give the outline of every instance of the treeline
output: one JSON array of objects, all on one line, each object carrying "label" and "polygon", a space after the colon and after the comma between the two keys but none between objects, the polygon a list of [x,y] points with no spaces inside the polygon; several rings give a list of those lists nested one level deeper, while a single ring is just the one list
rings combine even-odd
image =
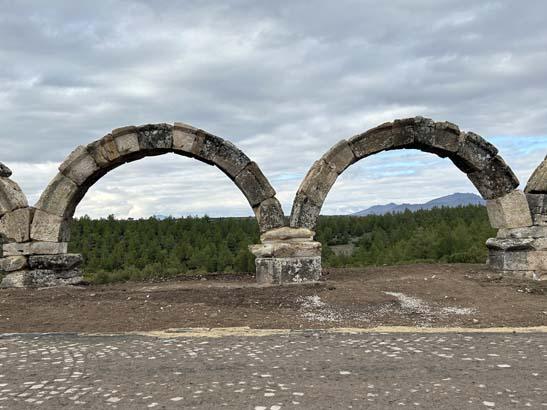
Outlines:
[{"label": "treeline", "polygon": [[[93,220],[88,217],[76,219],[72,225],[70,252],[82,253],[84,257],[84,270],[93,281],[102,282],[133,279],[139,280],[174,276],[187,273],[226,272],[254,272],[254,257],[248,250],[248,245],[259,242],[258,226],[254,218],[224,218],[196,217],[130,220],[117,220],[112,216],[106,219]],[[495,231],[490,228],[485,208],[476,206],[445,208],[380,216],[355,217],[345,216],[325,216],[320,218],[316,239],[323,243],[323,265],[327,267],[356,266],[427,262],[458,262],[483,263],[487,256],[485,244],[486,239],[495,235]]]}]

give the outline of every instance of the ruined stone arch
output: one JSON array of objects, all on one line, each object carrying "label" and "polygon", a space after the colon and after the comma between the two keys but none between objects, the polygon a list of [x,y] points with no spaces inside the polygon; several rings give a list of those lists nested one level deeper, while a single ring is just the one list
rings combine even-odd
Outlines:
[{"label": "ruined stone arch", "polygon": [[305,228],[315,231],[319,214],[325,199],[339,175],[351,165],[360,160],[383,151],[399,149],[415,149],[450,158],[454,165],[467,175],[484,199],[488,200],[489,215],[492,225],[496,228],[502,228],[506,223],[522,226],[531,225],[531,218],[524,194],[516,189],[520,182],[498,153],[498,149],[475,133],[469,132],[461,132],[457,126],[448,122],[435,122],[430,119],[417,117],[397,120],[383,124],[347,140],[343,140],[335,145],[314,163],[298,189],[291,213],[290,226],[294,228]]},{"label": "ruined stone arch", "polygon": [[121,165],[144,157],[172,153],[196,159],[219,168],[235,183],[245,196],[255,213],[261,233],[284,225],[284,215],[280,204],[275,197],[276,193],[256,163],[230,142],[199,129],[182,123],[172,124],[152,124],[119,128],[86,146],[78,146],[59,167],[59,172],[45,189],[35,207],[30,232],[31,241],[66,243],[69,239],[69,225],[76,208],[90,187],[108,172]]}]

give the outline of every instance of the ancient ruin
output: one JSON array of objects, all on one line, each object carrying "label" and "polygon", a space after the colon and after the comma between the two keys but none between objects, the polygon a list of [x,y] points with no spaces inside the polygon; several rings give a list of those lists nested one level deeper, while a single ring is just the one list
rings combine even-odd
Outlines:
[{"label": "ancient ruin", "polygon": [[547,157],[532,176],[524,192],[517,189],[519,181],[498,153],[497,149],[477,134],[460,131],[455,124],[416,117],[383,124],[364,133],[339,142],[311,167],[297,192],[290,219],[286,220],[274,190],[256,163],[231,143],[204,131],[182,123],[133,126],[116,129],[99,140],[75,149],[59,167],[59,172],[47,187],[35,207],[29,206],[25,195],[12,179],[10,169],[0,163],[0,237],[2,241],[0,272],[4,274],[2,287],[28,287],[51,286],[79,283],[82,279],[79,266],[82,262],[82,256],[67,253],[71,220],[77,206],[91,186],[111,170],[125,163],[170,152],[193,158],[219,168],[236,184],[246,197],[256,216],[261,234],[261,243],[250,247],[256,258],[256,278],[259,283],[272,284],[300,283],[318,280],[321,274],[321,243],[314,241],[316,225],[323,204],[338,176],[351,165],[362,159],[383,151],[399,149],[416,149],[449,158],[471,181],[486,201],[491,226],[498,229],[497,237],[487,240],[490,266],[501,272],[534,279],[547,279]]}]

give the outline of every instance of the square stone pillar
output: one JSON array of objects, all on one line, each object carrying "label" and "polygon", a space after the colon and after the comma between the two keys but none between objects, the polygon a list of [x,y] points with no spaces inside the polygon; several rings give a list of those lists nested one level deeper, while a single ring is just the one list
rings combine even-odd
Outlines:
[{"label": "square stone pillar", "polygon": [[315,232],[302,228],[293,228],[283,227],[266,232],[261,237],[262,244],[250,246],[250,250],[256,257],[256,279],[259,284],[284,284],[307,283],[318,281],[321,275],[321,243],[313,240]]}]

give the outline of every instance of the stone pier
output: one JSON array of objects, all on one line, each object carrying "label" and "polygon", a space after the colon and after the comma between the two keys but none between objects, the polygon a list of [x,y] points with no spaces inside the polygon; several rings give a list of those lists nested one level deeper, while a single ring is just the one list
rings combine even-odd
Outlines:
[{"label": "stone pier", "polygon": [[547,156],[530,178],[526,187],[524,193],[517,191],[495,201],[488,201],[487,207],[491,223],[494,228],[498,228],[497,236],[488,240],[489,258],[488,263],[492,268],[505,274],[509,274],[519,277],[537,280],[547,280]]}]

